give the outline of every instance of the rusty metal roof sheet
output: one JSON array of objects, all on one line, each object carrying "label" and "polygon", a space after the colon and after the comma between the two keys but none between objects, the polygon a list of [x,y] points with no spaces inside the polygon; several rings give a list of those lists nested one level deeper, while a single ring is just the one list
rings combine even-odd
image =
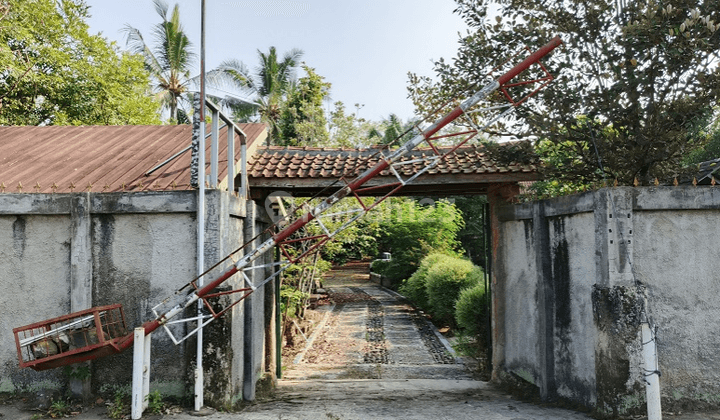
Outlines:
[{"label": "rusty metal roof sheet", "polygon": [[[191,125],[161,125],[157,126],[50,126],[44,127],[26,126],[0,127],[0,192],[36,192],[40,193],[92,191],[97,192],[164,190],[190,190],[190,163],[191,153],[189,149],[165,165],[148,175],[150,170],[191,145],[192,129]],[[260,144],[266,136],[265,126],[261,124],[238,124],[246,134],[248,144]],[[219,180],[226,176],[227,162],[227,133],[224,127],[220,133],[220,149]],[[239,139],[236,135],[235,158],[237,162],[240,158]],[[210,161],[209,140],[207,144],[206,160],[208,167]]]}]

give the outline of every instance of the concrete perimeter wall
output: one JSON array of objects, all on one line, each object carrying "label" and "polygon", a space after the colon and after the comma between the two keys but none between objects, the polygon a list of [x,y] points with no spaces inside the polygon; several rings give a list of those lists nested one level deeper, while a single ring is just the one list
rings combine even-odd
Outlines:
[{"label": "concrete perimeter wall", "polygon": [[495,379],[521,379],[535,385],[546,400],[565,400],[595,408],[599,413],[613,415],[644,411],[645,392],[641,354],[640,324],[644,309],[656,327],[663,409],[670,411],[720,405],[720,312],[720,259],[715,251],[714,239],[720,237],[720,189],[712,187],[642,187],[604,189],[594,192],[525,204],[504,206],[498,211],[499,227],[493,286],[494,328],[493,358]]},{"label": "concrete perimeter wall", "polygon": [[[117,387],[127,387],[131,381],[132,351],[64,369],[60,368],[39,372],[28,369],[19,369],[12,329],[94,306],[122,303],[129,330],[153,318],[152,308],[196,276],[196,204],[197,194],[194,190],[173,192],[46,194],[0,194],[0,308],[0,392],[19,392],[44,390],[71,391],[84,395],[114,392]],[[204,343],[205,400],[209,405],[226,406],[242,399],[243,387],[258,380],[244,372],[247,342],[256,342],[257,338],[246,337],[246,318],[264,320],[264,307],[247,311],[244,302],[234,307],[229,314],[206,327]],[[209,267],[246,242],[247,226],[262,226],[262,220],[246,220],[247,202],[225,192],[209,189],[206,196],[205,266]],[[193,337],[176,347],[162,329],[152,335],[151,388],[159,390],[164,396],[192,396],[197,341]],[[244,286],[243,280],[237,274],[228,284],[236,288]],[[262,343],[264,331],[253,331]],[[177,333],[181,336],[188,327],[176,327]],[[214,271],[225,268],[230,261]]]}]

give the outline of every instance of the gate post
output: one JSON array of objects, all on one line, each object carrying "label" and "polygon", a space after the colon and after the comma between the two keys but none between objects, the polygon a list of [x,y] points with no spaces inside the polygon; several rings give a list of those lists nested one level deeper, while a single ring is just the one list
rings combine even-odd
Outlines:
[{"label": "gate post", "polygon": [[134,420],[140,419],[144,410],[148,407],[149,403],[148,398],[149,392],[150,360],[151,334],[145,335],[145,330],[142,326],[134,329],[133,367],[132,382],[132,399],[131,418]]}]

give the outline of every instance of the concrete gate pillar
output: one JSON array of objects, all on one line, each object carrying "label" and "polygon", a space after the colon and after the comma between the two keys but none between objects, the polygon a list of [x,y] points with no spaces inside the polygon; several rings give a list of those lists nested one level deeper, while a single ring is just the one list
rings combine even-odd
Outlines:
[{"label": "concrete gate pillar", "polygon": [[[91,218],[90,209],[91,203],[90,192],[75,194],[71,199],[70,211],[71,225],[70,258],[70,313],[91,308],[92,304],[92,287],[93,275],[91,243]],[[73,366],[78,375],[72,375],[69,380],[70,392],[75,396],[85,399],[91,397],[91,378],[89,374],[83,375],[80,370],[89,370],[90,361]]]},{"label": "concrete gate pillar", "polygon": [[[504,328],[504,296],[505,294],[504,285],[499,282],[493,270],[491,270],[491,300],[492,304],[491,311],[492,363],[493,368],[492,375],[492,380],[498,380],[497,374],[501,371],[500,367],[504,365],[504,349],[505,343]],[[519,193],[519,185],[515,184],[493,184],[488,189],[488,199],[490,210],[490,229],[491,267],[498,267],[498,256],[499,234],[500,223],[498,217],[498,210],[500,206],[512,201]]]}]

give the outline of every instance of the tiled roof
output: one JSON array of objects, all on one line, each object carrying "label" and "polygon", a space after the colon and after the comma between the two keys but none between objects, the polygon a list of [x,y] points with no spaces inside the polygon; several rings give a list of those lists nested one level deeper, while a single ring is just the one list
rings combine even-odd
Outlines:
[{"label": "tiled roof", "polygon": [[[363,149],[335,149],[300,147],[260,147],[251,158],[252,162],[248,174],[250,178],[337,178],[341,176],[353,177],[374,166],[381,157],[377,148]],[[477,146],[470,146],[459,149],[428,171],[427,175],[440,174],[478,174],[501,173],[536,173],[535,165],[512,164],[507,166],[500,166],[490,158],[484,148]],[[406,177],[412,176],[425,165],[421,160],[432,158],[436,154],[429,148],[419,148],[405,155],[401,161],[414,163],[397,166],[396,171]],[[391,170],[385,169],[380,176],[391,176]]]},{"label": "tiled roof", "polygon": [[[99,192],[165,190],[171,189],[184,190],[190,189],[190,167],[191,151],[187,150],[165,165],[148,175],[149,171],[190,146],[192,138],[192,127],[188,125],[161,125],[157,126],[54,126],[40,127],[28,126],[0,127],[0,192],[37,192],[41,193],[90,191]],[[248,143],[259,140],[256,144],[262,142],[265,136],[265,129],[263,124],[238,124],[246,134]],[[224,127],[220,133],[220,149],[219,180],[226,176],[227,162],[227,135]],[[240,158],[239,139],[236,135],[235,157],[237,162]],[[209,141],[207,141],[207,165],[210,161]]]},{"label": "tiled roof", "polygon": [[[381,157],[379,148],[359,149],[334,149],[303,147],[259,147],[251,158],[248,174],[251,188],[282,189],[304,193],[315,187],[323,187],[342,176],[351,179],[375,165]],[[459,149],[417,179],[417,184],[442,183],[454,183],[457,190],[462,191],[463,187],[473,184],[474,192],[479,192],[478,185],[482,184],[502,182],[513,182],[537,179],[538,175],[534,165],[514,164],[503,166],[496,163],[482,146],[467,146]],[[429,148],[419,148],[405,155],[401,160],[409,164],[395,166],[396,171],[406,180],[422,168],[426,164],[421,160],[427,160],[437,155]],[[380,173],[377,180],[366,185],[380,185],[398,181],[390,170],[386,169]],[[385,155],[389,153],[386,149],[382,151]]]}]

